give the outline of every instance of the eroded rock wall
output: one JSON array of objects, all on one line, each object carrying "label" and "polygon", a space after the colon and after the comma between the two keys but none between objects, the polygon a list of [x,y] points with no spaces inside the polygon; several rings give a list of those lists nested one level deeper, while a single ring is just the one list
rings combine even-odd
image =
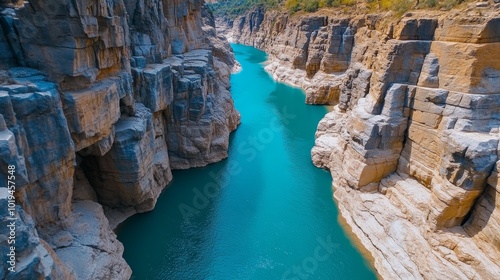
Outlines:
[{"label": "eroded rock wall", "polygon": [[[18,230],[29,235],[29,243],[22,241],[18,248],[16,275],[7,270],[6,255],[2,253],[1,278],[14,279],[27,275],[39,278],[64,279],[129,279],[131,272],[122,256],[123,247],[116,239],[113,228],[130,214],[152,210],[160,193],[172,179],[171,169],[188,168],[207,165],[227,157],[229,133],[240,123],[229,92],[229,75],[235,63],[229,44],[216,35],[210,12],[204,10],[202,1],[152,0],[75,1],[59,0],[44,1],[32,0],[23,4],[18,1],[0,2],[0,155],[0,179],[5,183],[9,164],[16,167],[16,201],[18,205]],[[0,231],[1,251],[7,252],[7,233]],[[2,187],[2,206],[7,203]]]},{"label": "eroded rock wall", "polygon": [[490,2],[485,9],[473,4],[451,12],[415,11],[398,18],[385,14],[352,13],[335,10],[321,11],[315,14],[290,15],[257,9],[248,15],[223,23],[230,26],[229,36],[233,41],[258,47],[268,52],[270,63],[266,68],[276,79],[297,85],[306,90],[306,103],[337,104],[318,125],[312,159],[316,166],[330,170],[333,180],[334,195],[343,216],[361,242],[373,255],[376,269],[383,278],[422,279],[495,279],[500,277],[498,231],[498,170],[500,131],[500,62],[498,54],[500,47],[500,9]]},{"label": "eroded rock wall", "polygon": [[[491,199],[491,190],[486,183],[498,159],[500,100],[500,78],[497,73],[500,66],[493,50],[499,48],[498,35],[486,31],[499,20],[497,12],[493,17],[469,18],[447,16],[439,17],[405,18],[392,26],[379,22],[373,27],[359,27],[355,40],[355,51],[358,47],[365,48],[353,53],[351,64],[356,71],[372,75],[348,75],[347,86],[341,89],[340,104],[319,124],[316,145],[311,154],[316,165],[328,168],[332,173],[335,197],[343,214],[363,243],[376,258],[375,264],[382,276],[418,279],[490,279],[500,277],[500,267],[495,262],[500,252],[500,247],[494,245],[491,235],[478,233],[496,226],[495,219],[485,223],[479,216],[492,215],[493,206],[482,208],[481,203]],[[476,202],[483,192],[483,198]],[[461,227],[466,222],[471,225]]]},{"label": "eroded rock wall", "polygon": [[225,33],[230,41],[253,46],[266,51],[269,55],[269,63],[266,67],[267,71],[271,73],[276,80],[286,82],[301,87],[306,93],[306,104],[338,104],[341,83],[350,62],[356,25],[353,25],[348,16],[339,14],[334,16],[322,15],[310,15],[299,17],[272,11],[266,12],[262,9],[257,9],[247,15],[237,18],[232,21],[219,21],[220,25],[227,29]]}]

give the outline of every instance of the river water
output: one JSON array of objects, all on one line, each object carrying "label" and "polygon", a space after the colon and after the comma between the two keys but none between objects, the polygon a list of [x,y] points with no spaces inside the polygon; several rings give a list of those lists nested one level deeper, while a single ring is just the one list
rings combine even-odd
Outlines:
[{"label": "river water", "polygon": [[229,156],[227,160],[202,168],[174,171],[174,180],[160,197],[154,211],[129,218],[117,230],[119,240],[125,245],[124,257],[133,270],[133,279],[229,279],[376,279],[375,274],[361,253],[355,248],[338,222],[338,210],[332,198],[330,173],[312,166],[310,155],[317,124],[326,112],[326,107],[305,105],[303,91],[275,81],[262,69],[267,54],[254,48],[241,45],[233,45],[237,59],[244,69],[231,77],[233,99],[243,119],[240,127],[231,135]]}]

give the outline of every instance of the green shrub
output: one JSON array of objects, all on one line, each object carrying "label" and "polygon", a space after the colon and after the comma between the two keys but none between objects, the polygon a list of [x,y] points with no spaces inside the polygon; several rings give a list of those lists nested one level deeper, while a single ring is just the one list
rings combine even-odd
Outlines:
[{"label": "green shrub", "polygon": [[401,15],[415,6],[416,2],[413,1],[415,0],[378,0],[378,5],[379,9],[386,10],[390,10],[394,11],[397,15]]},{"label": "green shrub", "polygon": [[285,5],[285,7],[289,12],[294,13],[300,10],[301,9],[301,5],[300,0],[286,0]]},{"label": "green shrub", "polygon": [[[215,16],[222,16],[232,18],[245,14],[257,7],[262,7],[269,9],[283,7],[291,13],[295,13],[299,11],[313,12],[321,8],[344,5],[348,6],[356,4],[358,0],[220,0],[217,2],[206,5],[211,9]],[[370,11],[374,12],[382,10],[390,10],[394,11],[396,15],[401,15],[413,8],[443,8],[448,10],[460,4],[464,0],[364,0],[368,5]]]},{"label": "green shrub", "polygon": [[428,8],[432,8],[437,6],[438,5],[438,1],[436,0],[424,0],[423,5],[424,7]]},{"label": "green shrub", "polygon": [[334,0],[320,0],[319,3],[319,8],[330,7],[334,6]]},{"label": "green shrub", "polygon": [[215,3],[207,3],[206,6],[212,11],[215,16],[222,16],[232,18],[248,13],[251,10],[257,7],[272,8],[278,7],[284,0],[220,0]]},{"label": "green shrub", "polygon": [[304,1],[303,6],[303,10],[307,12],[314,12],[318,10],[319,4],[318,0],[306,0],[308,1]]},{"label": "green shrub", "polygon": [[350,6],[356,4],[356,0],[340,0],[340,4]]}]

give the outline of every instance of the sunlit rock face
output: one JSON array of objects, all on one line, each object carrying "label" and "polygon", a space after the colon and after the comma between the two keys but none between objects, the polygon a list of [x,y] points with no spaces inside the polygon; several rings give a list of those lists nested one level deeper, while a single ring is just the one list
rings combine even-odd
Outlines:
[{"label": "sunlit rock face", "polygon": [[264,50],[269,54],[269,63],[265,68],[276,80],[286,82],[301,87],[306,93],[306,104],[337,104],[339,100],[340,86],[345,76],[345,72],[350,63],[356,27],[351,25],[348,16],[331,17],[322,15],[309,15],[301,17],[296,17],[276,12],[266,12],[260,8],[246,15],[229,22],[219,21],[231,41],[254,46]]},{"label": "sunlit rock face", "polygon": [[424,279],[491,279],[500,277],[500,267],[496,261],[500,254],[497,232],[500,226],[497,212],[500,109],[500,61],[496,53],[500,45],[500,13],[494,9],[487,10],[471,6],[460,11],[441,12],[423,11],[412,12],[399,19],[386,15],[339,12],[293,15],[259,9],[233,20],[219,20],[230,40],[260,48],[270,54],[267,69],[276,79],[302,87],[306,92],[306,103],[337,104],[318,125],[316,144],[311,153],[314,165],[331,171],[335,196],[342,214],[362,243],[373,254],[377,271],[385,278]]},{"label": "sunlit rock face", "polygon": [[[229,75],[235,63],[229,44],[216,35],[210,12],[204,10],[202,1],[141,0],[133,1],[73,1],[61,0],[41,1],[34,0],[24,3],[17,1],[0,1],[0,153],[1,179],[5,179],[8,165],[16,165],[16,201],[25,226],[30,234],[31,246],[23,246],[20,261],[26,256],[40,256],[19,269],[19,275],[28,275],[35,269],[40,277],[58,279],[129,279],[131,271],[122,257],[123,247],[117,240],[104,213],[104,207],[113,227],[130,214],[152,210],[160,193],[172,179],[171,169],[204,166],[227,157],[229,133],[240,123],[229,92]],[[0,275],[10,279],[7,268],[3,266]]]}]

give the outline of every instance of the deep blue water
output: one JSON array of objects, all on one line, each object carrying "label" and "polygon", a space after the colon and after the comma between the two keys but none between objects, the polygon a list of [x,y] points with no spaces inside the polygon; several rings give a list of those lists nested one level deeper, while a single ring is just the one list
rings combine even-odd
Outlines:
[{"label": "deep blue water", "polygon": [[326,112],[326,107],[305,105],[303,91],[274,81],[264,70],[262,64],[266,59],[265,53],[254,48],[240,45],[233,45],[237,59],[244,69],[231,77],[233,99],[243,118],[240,127],[231,135],[229,156],[227,160],[202,168],[174,172],[174,180],[160,197],[154,211],[129,218],[119,227],[118,237],[125,247],[124,257],[133,269],[133,279],[364,279],[376,279],[375,275],[367,262],[347,237],[337,220],[338,211],[332,197],[330,176],[328,172],[315,168],[311,162],[310,151],[314,143],[314,136],[317,124]]}]

